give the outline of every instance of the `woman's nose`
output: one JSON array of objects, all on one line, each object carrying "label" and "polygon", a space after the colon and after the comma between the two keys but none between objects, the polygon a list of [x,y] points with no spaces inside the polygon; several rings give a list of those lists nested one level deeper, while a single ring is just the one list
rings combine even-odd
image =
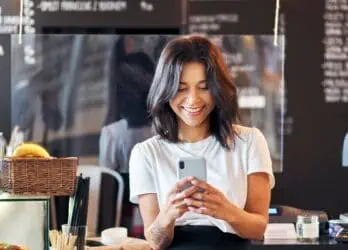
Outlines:
[{"label": "woman's nose", "polygon": [[191,105],[198,103],[200,99],[198,92],[196,90],[193,90],[189,91],[187,96],[186,98],[186,102]]}]

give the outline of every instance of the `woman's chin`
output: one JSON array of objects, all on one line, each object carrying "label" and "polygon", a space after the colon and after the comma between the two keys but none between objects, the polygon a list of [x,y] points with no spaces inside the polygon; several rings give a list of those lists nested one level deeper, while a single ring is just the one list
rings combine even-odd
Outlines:
[{"label": "woman's chin", "polygon": [[184,122],[186,126],[194,128],[197,127],[201,126],[203,124],[204,120],[200,119],[199,120],[197,119],[192,119],[188,120],[185,120]]}]

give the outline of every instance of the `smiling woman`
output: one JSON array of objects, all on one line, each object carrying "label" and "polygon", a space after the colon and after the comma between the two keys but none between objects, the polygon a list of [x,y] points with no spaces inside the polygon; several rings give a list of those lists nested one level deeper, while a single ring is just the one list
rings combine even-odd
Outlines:
[{"label": "smiling woman", "polygon": [[[185,137],[188,141],[191,134],[187,133],[191,130],[191,127],[195,127],[195,131],[201,133],[203,137],[207,137],[209,134],[209,120],[207,118],[215,106],[214,100],[207,86],[207,82],[205,74],[205,67],[202,63],[197,62],[185,63],[181,76],[180,84],[177,95],[169,102],[171,108],[178,117],[179,137]],[[197,130],[202,130],[202,132]]]},{"label": "smiling woman", "polygon": [[[227,249],[248,249],[249,239],[262,239],[268,220],[268,211],[270,199],[270,190],[274,185],[271,158],[265,138],[258,129],[245,127],[237,125],[238,110],[236,88],[231,79],[220,52],[208,39],[198,36],[187,36],[170,41],[161,54],[150,90],[148,98],[149,109],[152,117],[153,127],[157,135],[135,146],[132,151],[130,159],[130,200],[139,204],[144,223],[145,236],[153,249]],[[179,160],[188,157],[204,158],[206,163],[206,182],[190,176],[179,180],[177,173]]]},{"label": "smiling woman", "polygon": [[[176,39],[170,42],[163,51],[159,60],[152,85],[149,93],[148,102],[153,119],[153,124],[156,132],[162,137],[172,142],[180,142],[180,133],[186,133],[186,128],[182,130],[176,126],[185,127],[185,118],[194,117],[196,108],[204,108],[201,115],[194,119],[201,121],[196,124],[201,125],[198,132],[195,128],[189,132],[201,133],[201,129],[205,130],[210,129],[205,134],[213,134],[223,147],[229,148],[228,137],[236,133],[231,125],[235,123],[238,117],[237,90],[236,86],[232,83],[227,66],[223,63],[223,58],[220,51],[207,39],[197,36],[193,36]],[[202,120],[206,123],[201,124]]]}]

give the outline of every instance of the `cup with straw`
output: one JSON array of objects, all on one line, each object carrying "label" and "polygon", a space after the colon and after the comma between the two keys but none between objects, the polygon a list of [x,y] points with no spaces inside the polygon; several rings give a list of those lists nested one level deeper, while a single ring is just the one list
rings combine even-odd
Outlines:
[{"label": "cup with straw", "polygon": [[85,241],[87,230],[86,224],[87,220],[88,207],[89,195],[89,189],[90,177],[83,177],[82,174],[78,178],[76,188],[74,194],[70,197],[69,202],[69,208],[68,221],[66,225],[62,225],[63,234],[67,234],[71,233],[73,235],[77,235],[76,246],[77,250],[85,250]]},{"label": "cup with straw", "polygon": [[78,237],[71,234],[68,234],[68,235],[56,230],[50,230],[49,232],[49,236],[51,244],[51,250],[74,250],[75,248],[75,243],[77,238]]}]

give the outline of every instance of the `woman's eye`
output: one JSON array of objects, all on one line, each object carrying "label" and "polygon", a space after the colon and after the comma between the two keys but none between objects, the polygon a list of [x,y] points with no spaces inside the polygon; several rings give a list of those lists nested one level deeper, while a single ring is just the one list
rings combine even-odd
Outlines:
[{"label": "woman's eye", "polygon": [[208,90],[208,86],[204,85],[204,86],[199,87],[204,90]]},{"label": "woman's eye", "polygon": [[185,90],[185,88],[179,88],[178,91],[181,92]]}]

